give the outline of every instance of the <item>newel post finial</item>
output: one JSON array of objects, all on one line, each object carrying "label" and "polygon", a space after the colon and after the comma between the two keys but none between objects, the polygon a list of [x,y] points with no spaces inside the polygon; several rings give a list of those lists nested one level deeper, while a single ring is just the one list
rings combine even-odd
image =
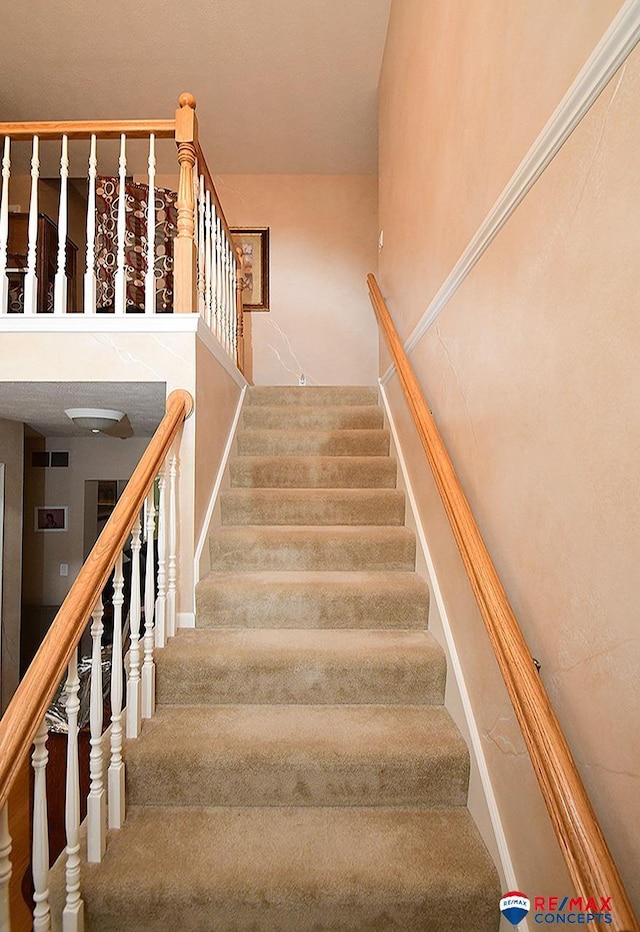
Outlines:
[{"label": "newel post finial", "polygon": [[174,247],[174,311],[178,313],[193,313],[196,306],[196,257],[194,211],[194,171],[197,157],[198,127],[195,109],[196,105],[195,96],[184,92],[178,99],[179,107],[175,115],[175,137],[179,167],[179,178],[177,200],[177,235]]},{"label": "newel post finial", "polygon": [[187,107],[190,109],[195,110],[197,106],[195,96],[187,92],[180,94],[178,100],[178,104],[181,109]]}]

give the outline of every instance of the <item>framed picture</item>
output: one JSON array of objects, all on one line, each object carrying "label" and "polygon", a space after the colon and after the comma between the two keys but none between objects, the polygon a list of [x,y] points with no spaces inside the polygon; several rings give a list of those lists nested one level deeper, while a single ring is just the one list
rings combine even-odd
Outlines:
[{"label": "framed picture", "polygon": [[244,310],[249,311],[269,311],[269,228],[231,228],[231,233],[235,244],[241,247],[244,261],[243,289],[242,291]]},{"label": "framed picture", "polygon": [[51,531],[56,532],[67,531],[68,527],[68,510],[67,506],[37,506],[35,510],[34,531]]}]

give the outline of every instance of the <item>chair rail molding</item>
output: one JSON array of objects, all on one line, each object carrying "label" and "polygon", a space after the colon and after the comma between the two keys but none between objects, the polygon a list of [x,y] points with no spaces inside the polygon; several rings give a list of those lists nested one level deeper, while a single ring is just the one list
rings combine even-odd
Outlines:
[{"label": "chair rail molding", "polygon": [[[529,150],[409,336],[404,343],[405,351],[410,354],[433,323],[559,151],[640,40],[640,0],[626,0],[543,129]],[[385,385],[396,370],[392,363],[383,375],[382,381]]]}]

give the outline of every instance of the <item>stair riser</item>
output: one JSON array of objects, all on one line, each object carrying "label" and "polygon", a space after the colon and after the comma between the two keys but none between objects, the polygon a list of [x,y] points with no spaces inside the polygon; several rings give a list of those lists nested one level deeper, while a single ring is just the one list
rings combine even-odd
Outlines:
[{"label": "stair riser", "polygon": [[389,456],[389,433],[384,430],[349,430],[329,431],[245,429],[237,434],[237,455],[271,456]]},{"label": "stair riser", "polygon": [[383,415],[380,408],[372,406],[351,407],[347,406],[323,408],[319,407],[284,406],[274,407],[263,405],[247,405],[243,411],[243,426],[247,428],[327,430],[354,429],[378,429],[383,427]]},{"label": "stair riser", "polygon": [[357,667],[347,659],[332,664],[311,663],[303,657],[299,661],[273,660],[257,666],[223,658],[203,657],[199,668],[181,669],[181,665],[159,656],[158,661],[157,684],[157,700],[159,705],[234,704],[360,704],[441,704],[444,699],[445,670],[444,658],[411,658],[401,664],[373,662]]},{"label": "stair riser", "polygon": [[300,458],[290,461],[286,458],[271,457],[239,457],[230,463],[231,486],[235,487],[324,488],[396,488],[397,465],[394,460],[385,457],[359,458],[354,461],[350,457]]},{"label": "stair riser", "polygon": [[247,579],[243,583],[217,582],[214,577],[212,584],[198,586],[196,590],[196,608],[197,626],[204,628],[323,628],[426,629],[429,605],[429,595],[426,587],[406,592],[381,589],[369,584],[369,588],[343,587],[337,588],[321,584],[283,583],[277,586]]},{"label": "stair riser", "polygon": [[153,759],[127,753],[127,800],[129,805],[210,806],[463,806],[467,803],[468,759],[464,749],[452,754],[416,753],[412,760],[397,760],[384,753],[373,754],[369,760],[314,759],[312,744],[297,751],[283,750],[278,760],[265,760],[255,753],[225,755],[225,749],[218,746],[214,754],[189,754],[183,750],[177,761],[173,747],[167,748],[166,756],[154,755]]},{"label": "stair riser", "polygon": [[391,530],[379,535],[373,535],[374,528],[354,528],[354,535],[316,534],[314,529],[303,528],[309,533],[292,534],[300,528],[283,528],[289,533],[276,535],[272,527],[263,535],[247,527],[245,534],[228,529],[231,533],[225,534],[224,529],[211,535],[210,540],[211,570],[216,571],[241,571],[356,570],[385,570],[408,571],[415,567],[415,541],[412,535],[400,534],[404,529],[398,528],[395,534]]},{"label": "stair riser", "polygon": [[273,406],[281,405],[286,406],[374,406],[378,406],[378,390],[373,387],[351,386],[308,386],[304,387],[288,386],[262,386],[248,388],[246,406],[258,406],[262,405]]},{"label": "stair riser", "polygon": [[227,525],[314,525],[319,526],[342,525],[356,525],[401,526],[404,522],[405,507],[403,493],[397,490],[351,491],[329,490],[325,492],[278,489],[258,490],[231,489],[223,492],[220,499],[222,524]]}]

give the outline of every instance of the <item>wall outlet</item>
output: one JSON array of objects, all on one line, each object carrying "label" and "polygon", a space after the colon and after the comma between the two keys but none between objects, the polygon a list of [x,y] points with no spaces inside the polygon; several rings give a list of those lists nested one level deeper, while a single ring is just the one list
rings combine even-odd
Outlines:
[{"label": "wall outlet", "polygon": [[69,568],[68,563],[60,563],[60,567],[59,571],[61,577],[66,577],[68,576]]}]

